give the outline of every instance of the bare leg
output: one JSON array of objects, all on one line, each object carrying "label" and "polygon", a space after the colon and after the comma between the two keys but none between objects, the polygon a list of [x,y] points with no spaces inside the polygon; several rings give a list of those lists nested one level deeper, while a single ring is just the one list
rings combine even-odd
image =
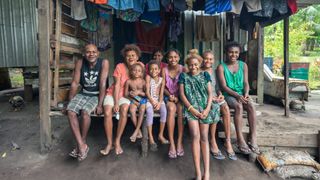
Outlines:
[{"label": "bare leg", "polygon": [[146,128],[148,128],[149,142],[150,144],[154,144],[155,142],[153,136],[152,129],[152,125],[151,125]]},{"label": "bare leg", "polygon": [[167,120],[168,134],[170,145],[169,152],[176,154],[176,149],[174,140],[174,136],[175,120],[175,115],[177,108],[176,109],[176,104],[172,102],[167,102],[167,112],[168,112],[167,116]]},{"label": "bare leg", "polygon": [[132,137],[137,138],[139,132],[141,132],[141,128],[140,130],[143,121],[146,108],[146,105],[140,105],[139,110],[139,115],[138,120],[135,131],[134,132],[132,136]]},{"label": "bare leg", "polygon": [[224,128],[226,139],[224,145],[226,148],[228,153],[232,153],[234,152],[232,147],[231,140],[230,123],[231,123],[230,120],[230,111],[228,106],[227,103],[224,103],[221,107],[220,105],[220,110],[223,117],[223,122]]},{"label": "bare leg", "polygon": [[242,116],[243,112],[243,107],[242,103],[241,103],[234,101],[233,104],[230,104],[230,107],[235,109],[234,120],[237,137],[237,140],[239,147],[247,147],[247,145],[244,139],[242,132],[243,120]]},{"label": "bare leg", "polygon": [[120,143],[122,135],[126,125],[127,121],[127,116],[129,105],[127,104],[122,104],[120,107],[120,119],[118,123],[117,133],[114,145],[115,145],[115,150],[117,155],[124,153]]},{"label": "bare leg", "polygon": [[91,118],[89,114],[87,114],[89,113],[85,111],[81,111],[82,118],[81,127],[81,132],[82,138],[84,143],[86,143],[86,140],[88,132],[91,122]]},{"label": "bare leg", "polygon": [[168,142],[168,141],[164,136],[165,122],[160,122],[159,132],[158,137],[159,141],[163,144],[167,144]]},{"label": "bare leg", "polygon": [[250,136],[249,139],[251,144],[255,146],[257,146],[256,135],[256,113],[254,105],[250,102],[248,104],[244,105],[245,110],[246,109],[248,116],[249,128],[249,132]]},{"label": "bare leg", "polygon": [[105,133],[107,137],[107,145],[104,149],[99,152],[104,155],[108,155],[111,149],[112,149],[113,137],[113,127],[112,114],[112,109],[113,107],[109,105],[105,105],[107,106],[104,106],[104,127]]},{"label": "bare leg", "polygon": [[72,111],[68,111],[68,118],[71,129],[74,136],[76,140],[78,149],[80,154],[82,154],[84,153],[87,146],[83,140],[80,131],[79,122],[76,113]]},{"label": "bare leg", "polygon": [[200,140],[202,155],[204,163],[204,175],[202,179],[205,180],[209,180],[210,178],[210,157],[209,148],[208,135],[209,125],[207,124],[200,124]]},{"label": "bare leg", "polygon": [[199,125],[198,121],[190,120],[189,119],[188,123],[190,131],[190,133],[192,140],[192,152],[195,169],[196,178],[197,180],[201,180],[202,176],[201,174],[200,159],[200,134]]},{"label": "bare leg", "polygon": [[210,147],[210,151],[214,153],[218,153],[219,149],[216,141],[216,129],[217,125],[218,124],[214,123],[210,125],[210,134],[211,138],[210,142],[211,146]]},{"label": "bare leg", "polygon": [[184,152],[183,147],[183,142],[182,144],[183,138],[184,125],[183,120],[182,107],[181,103],[179,103],[177,104],[177,108],[178,120],[177,118],[178,126],[178,132],[177,147],[177,151],[181,152],[181,156],[183,156]]},{"label": "bare leg", "polygon": [[135,131],[133,133],[130,137],[131,142],[135,142],[136,141],[136,137],[137,135],[135,133],[137,126],[137,117],[136,113],[137,109],[138,108],[136,104],[130,104],[129,109],[131,117],[131,119],[135,127]]}]

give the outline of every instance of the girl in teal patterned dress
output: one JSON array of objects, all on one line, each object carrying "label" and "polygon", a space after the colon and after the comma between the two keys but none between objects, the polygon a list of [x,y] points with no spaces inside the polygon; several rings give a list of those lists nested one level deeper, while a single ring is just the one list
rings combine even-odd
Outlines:
[{"label": "girl in teal patterned dress", "polygon": [[[184,108],[183,113],[188,122],[190,132],[192,139],[192,150],[194,163],[195,167],[196,179],[210,179],[210,161],[208,135],[209,125],[212,123],[217,123],[219,120],[219,114],[211,110],[212,98],[212,91],[211,80],[210,76],[208,72],[202,72],[201,69],[202,57],[194,53],[187,56],[186,62],[189,72],[187,73],[182,73],[179,78],[179,89],[181,101],[183,102]],[[203,159],[204,163],[204,176],[201,175],[200,160],[200,152],[202,152]]]}]

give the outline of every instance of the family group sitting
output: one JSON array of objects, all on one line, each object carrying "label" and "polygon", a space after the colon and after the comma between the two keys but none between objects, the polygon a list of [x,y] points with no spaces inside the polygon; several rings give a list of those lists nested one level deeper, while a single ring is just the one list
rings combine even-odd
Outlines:
[{"label": "family group sitting", "polygon": [[[259,152],[256,140],[256,116],[254,107],[249,97],[248,68],[244,62],[238,60],[241,48],[237,42],[230,42],[224,47],[227,59],[218,66],[216,71],[213,67],[214,63],[214,53],[206,50],[201,57],[195,49],[191,50],[185,59],[185,67],[179,64],[181,55],[178,50],[171,49],[165,54],[161,51],[154,52],[152,61],[145,65],[139,61],[141,54],[139,47],[132,44],[126,45],[121,51],[123,62],[116,65],[113,74],[114,82],[110,87],[106,88],[106,81],[109,71],[109,60],[99,58],[99,53],[96,46],[92,44],[86,45],[84,59],[76,61],[75,69],[69,97],[70,101],[67,108],[68,116],[71,128],[77,143],[77,147],[68,154],[80,161],[84,160],[87,156],[89,148],[86,142],[87,133],[90,125],[90,115],[93,111],[97,114],[104,114],[104,128],[108,145],[99,152],[103,155],[107,155],[114,149],[116,156],[124,152],[121,146],[121,138],[127,122],[128,112],[135,127],[135,129],[129,140],[135,142],[137,138],[142,138],[141,127],[146,113],[145,122],[148,130],[150,149],[156,149],[157,145],[152,130],[153,121],[155,112],[160,113],[160,126],[157,138],[160,144],[169,144],[168,157],[175,158],[184,156],[183,136],[185,121],[188,125],[192,141],[192,151],[197,179],[209,179],[210,152],[215,159],[225,159],[225,155],[219,150],[215,137],[217,125],[221,114],[226,137],[224,145],[227,157],[232,160],[238,160],[232,148],[230,134],[230,114],[229,107],[235,109],[234,121],[237,137],[237,145],[240,152],[246,154]],[[242,115],[244,109],[248,112],[249,132],[247,143],[242,135]],[[119,115],[119,119],[115,139],[113,139],[113,123],[112,118],[115,113]],[[202,176],[200,166],[200,157],[201,153],[204,163],[204,172]],[[177,118],[178,134],[177,141],[175,141],[174,133]],[[164,129],[167,124],[168,140],[164,134]],[[78,85],[82,87],[81,91],[77,93]],[[81,123],[77,120],[79,116],[83,117]],[[167,63],[162,62],[163,58]]]}]

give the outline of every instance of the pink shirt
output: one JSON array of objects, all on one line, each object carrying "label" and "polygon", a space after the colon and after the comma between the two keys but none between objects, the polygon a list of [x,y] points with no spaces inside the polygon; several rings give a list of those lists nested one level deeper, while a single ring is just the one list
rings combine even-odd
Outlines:
[{"label": "pink shirt", "polygon": [[183,66],[181,65],[179,65],[179,73],[177,73],[177,75],[173,78],[169,76],[168,67],[163,68],[165,69],[165,79],[166,83],[165,87],[166,87],[170,94],[175,95],[177,98],[179,95],[179,86],[178,84],[179,76],[183,71]]},{"label": "pink shirt", "polygon": [[[113,77],[118,77],[120,80],[120,85],[119,98],[124,96],[124,89],[125,83],[129,78],[128,69],[125,63],[121,63],[117,64],[113,74]],[[113,83],[106,91],[107,95],[109,95],[113,96],[114,86],[115,88],[115,83]]]}]

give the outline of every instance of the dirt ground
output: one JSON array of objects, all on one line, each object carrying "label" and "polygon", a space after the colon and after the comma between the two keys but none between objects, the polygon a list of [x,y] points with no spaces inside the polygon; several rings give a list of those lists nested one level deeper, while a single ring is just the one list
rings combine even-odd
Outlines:
[{"label": "dirt ground", "polygon": [[[13,112],[6,96],[1,96],[0,101],[0,180],[19,179],[31,179],[35,180],[50,179],[77,179],[81,180],[90,179],[130,179],[134,180],[147,179],[192,179],[194,176],[194,170],[190,146],[191,142],[187,131],[185,134],[185,156],[174,160],[169,160],[167,156],[168,145],[159,146],[159,151],[149,153],[148,157],[144,158],[140,157],[140,141],[131,144],[129,137],[133,131],[132,124],[128,122],[122,141],[124,152],[122,156],[116,156],[113,151],[108,157],[101,157],[98,152],[106,143],[103,128],[103,119],[93,119],[89,132],[88,143],[90,147],[90,151],[88,157],[85,161],[80,163],[68,156],[68,152],[71,151],[74,144],[73,138],[66,117],[58,117],[52,118],[52,122],[53,138],[54,142],[50,153],[42,155],[39,151],[39,113],[37,100],[26,104],[26,105],[21,111]],[[311,94],[310,101],[306,104],[307,111],[304,113],[299,112],[294,114],[288,119],[283,117],[283,108],[278,106],[268,105],[260,106],[256,109],[262,113],[258,118],[258,133],[295,132],[317,132],[320,128],[320,114],[317,112],[320,107],[317,103],[320,99],[320,91]],[[263,172],[258,164],[248,162],[248,158],[238,154],[239,160],[235,161],[227,160],[219,161],[211,158],[211,179],[217,180],[274,179],[279,179],[272,174],[269,175]],[[12,142],[20,146],[20,150],[13,150]]]}]

